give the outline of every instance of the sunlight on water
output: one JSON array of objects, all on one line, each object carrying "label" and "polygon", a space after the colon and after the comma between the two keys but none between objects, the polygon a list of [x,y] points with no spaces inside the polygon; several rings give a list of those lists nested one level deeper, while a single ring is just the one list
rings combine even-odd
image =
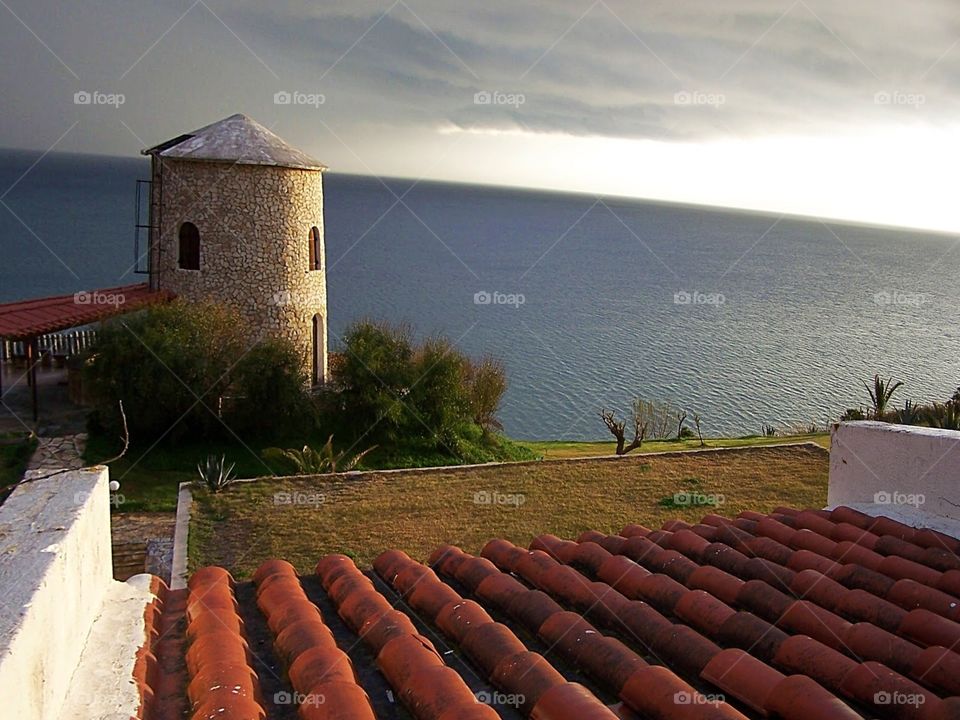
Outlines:
[{"label": "sunlight on water", "polygon": [[[599,439],[605,432],[596,414],[601,406],[625,408],[633,394],[669,399],[702,413],[708,433],[758,433],[764,423],[783,428],[836,418],[844,408],[867,401],[859,380],[878,372],[905,380],[903,399],[945,399],[960,383],[954,367],[960,346],[960,288],[955,281],[960,254],[954,237],[638,202],[421,183],[391,209],[396,197],[376,180],[327,175],[326,236],[332,346],[350,322],[365,316],[411,321],[422,334],[444,332],[470,353],[490,353],[506,360],[510,384],[501,414],[508,434],[525,438]],[[132,264],[134,179],[147,176],[147,164],[137,160],[53,155],[41,162],[4,199],[14,214],[0,208],[0,301],[140,281],[142,276],[125,274]],[[0,153],[0,186],[9,187],[36,156]],[[391,190],[401,196],[410,183],[389,181]]]}]

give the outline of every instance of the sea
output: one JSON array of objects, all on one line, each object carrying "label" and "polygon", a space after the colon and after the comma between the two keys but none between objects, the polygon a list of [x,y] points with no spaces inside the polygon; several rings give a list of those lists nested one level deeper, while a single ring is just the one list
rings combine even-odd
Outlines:
[{"label": "sea", "polygon": [[[607,437],[599,409],[627,410],[633,397],[661,400],[700,414],[705,435],[756,434],[769,425],[782,432],[828,424],[846,409],[870,402],[862,382],[876,373],[904,381],[897,400],[946,400],[960,384],[960,236],[623,198],[332,174],[325,175],[325,228],[331,350],[339,350],[344,329],[362,317],[409,323],[420,337],[443,334],[472,356],[493,355],[506,363],[509,384],[499,416],[507,433],[514,438],[587,440]],[[0,152],[0,302],[141,282],[135,254],[135,180],[149,178],[146,159],[4,150]]]}]

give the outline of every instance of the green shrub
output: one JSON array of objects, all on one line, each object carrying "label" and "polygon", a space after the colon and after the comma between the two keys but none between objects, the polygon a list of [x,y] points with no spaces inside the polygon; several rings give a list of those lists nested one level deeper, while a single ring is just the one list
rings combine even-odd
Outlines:
[{"label": "green shrub", "polygon": [[375,443],[382,446],[416,446],[436,449],[439,453],[461,457],[477,454],[471,428],[483,435],[491,427],[499,427],[495,415],[506,386],[503,365],[488,357],[475,364],[442,335],[414,343],[410,326],[362,321],[351,326],[344,335],[345,346],[336,376],[337,398],[323,400],[326,407],[336,406],[340,425],[355,439],[363,438],[364,444]]},{"label": "green shrub", "polygon": [[466,368],[466,380],[470,406],[473,422],[488,432],[492,428],[502,430],[502,425],[495,416],[507,387],[506,373],[502,361],[486,356],[478,362],[468,361]]},{"label": "green shrub", "polygon": [[413,352],[410,327],[367,321],[360,321],[351,326],[344,335],[345,349],[336,379],[339,387],[339,406],[342,426],[354,437],[368,436],[380,443],[398,441],[404,434],[410,419],[404,401],[414,380],[412,364]]},{"label": "green shrub", "polygon": [[462,427],[470,422],[470,401],[466,382],[467,358],[461,353],[445,338],[430,338],[416,349],[411,360],[412,374],[415,379],[409,389],[407,406],[412,416],[409,420],[409,436],[433,438],[440,444],[456,453]]},{"label": "green shrub", "polygon": [[228,308],[210,303],[176,302],[106,322],[85,370],[95,398],[96,429],[114,434],[120,431],[119,403],[122,399],[132,442],[137,446],[166,439],[170,441],[224,439],[268,439],[295,434],[306,438],[314,429],[314,411],[310,400],[303,363],[295,346],[288,339],[268,338],[250,348],[238,315]]},{"label": "green shrub", "polygon": [[308,380],[302,358],[293,343],[284,338],[268,338],[250,349],[239,361],[231,373],[231,394],[233,398],[226,416],[228,426],[242,436],[263,439],[287,438],[294,435],[307,437],[314,429],[314,410],[306,389]]},{"label": "green shrub", "polygon": [[94,398],[97,427],[112,434],[120,431],[119,400],[123,402],[132,443],[150,443],[165,438],[176,440],[187,436],[208,437],[218,433],[222,426],[217,416],[218,400],[227,390],[231,368],[245,348],[239,317],[220,305],[178,302],[112,320],[104,324],[85,371]]}]

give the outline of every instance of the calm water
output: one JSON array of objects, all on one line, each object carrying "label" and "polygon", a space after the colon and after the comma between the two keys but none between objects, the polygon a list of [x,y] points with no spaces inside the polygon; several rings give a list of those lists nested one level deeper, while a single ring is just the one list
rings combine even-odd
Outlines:
[{"label": "calm water", "polygon": [[[773,216],[621,200],[428,183],[390,182],[331,174],[326,179],[326,225],[330,326],[333,347],[349,322],[365,316],[411,321],[421,334],[444,332],[472,355],[487,352],[505,359],[511,383],[501,414],[509,435],[525,438],[601,439],[606,434],[595,413],[602,406],[624,407],[633,394],[670,399],[702,412],[706,432],[755,433],[766,423],[783,427],[835,418],[844,407],[862,404],[867,397],[859,381],[878,371],[904,380],[914,399],[946,398],[960,382],[956,359],[960,353],[960,237],[783,219]],[[0,301],[140,281],[129,272],[133,263],[134,179],[149,176],[144,160],[50,154],[3,196],[0,208]],[[0,196],[39,155],[0,151]],[[490,304],[477,304],[475,294],[490,293]]]}]

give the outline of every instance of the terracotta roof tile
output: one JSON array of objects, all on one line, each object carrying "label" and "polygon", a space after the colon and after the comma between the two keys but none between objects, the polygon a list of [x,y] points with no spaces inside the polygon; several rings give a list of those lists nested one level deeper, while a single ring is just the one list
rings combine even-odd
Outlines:
[{"label": "terracotta roof tile", "polygon": [[[300,720],[371,718],[381,713],[365,688],[384,682],[412,717],[435,720],[483,720],[500,716],[549,719],[636,718],[780,718],[798,720],[869,717],[941,720],[960,717],[960,626],[956,592],[960,587],[958,544],[844,507],[828,512],[781,508],[767,516],[747,511],[734,520],[710,514],[698,525],[670,521],[657,531],[630,524],[617,536],[588,530],[575,540],[541,534],[525,549],[503,540],[490,541],[476,557],[450,545],[439,547],[424,566],[398,550],[381,553],[368,576],[343,555],[321,558],[314,579],[299,577],[288,563],[269,560],[256,571],[252,591],[216,567],[195,572],[187,592],[161,589],[147,613],[146,642],[136,668],[143,718],[202,717],[218,711],[221,718],[290,718],[262,688],[282,688],[303,697],[323,695],[324,704],[301,704]],[[493,708],[479,701],[498,692],[513,700],[512,706]]]}]

